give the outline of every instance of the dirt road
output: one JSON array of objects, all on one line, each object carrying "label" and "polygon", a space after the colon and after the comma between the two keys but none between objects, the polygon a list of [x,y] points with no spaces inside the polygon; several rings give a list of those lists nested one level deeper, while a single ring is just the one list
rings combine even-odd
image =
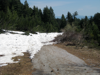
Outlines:
[{"label": "dirt road", "polygon": [[33,73],[33,75],[100,75],[100,73],[99,73],[95,70],[93,70],[95,69],[88,66],[87,65],[84,61],[75,56],[60,48],[54,46],[48,45],[50,46],[43,46],[40,51],[36,54],[32,60],[33,65],[33,69],[35,70]]}]

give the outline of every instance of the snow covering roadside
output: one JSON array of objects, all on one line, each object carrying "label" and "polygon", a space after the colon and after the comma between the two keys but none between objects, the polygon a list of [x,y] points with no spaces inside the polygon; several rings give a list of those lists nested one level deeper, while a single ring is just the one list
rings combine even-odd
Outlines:
[{"label": "snow covering roadside", "polygon": [[0,66],[6,66],[8,62],[9,63],[17,63],[21,60],[19,58],[19,61],[14,61],[13,62],[12,57],[18,56],[22,56],[24,55],[23,52],[29,52],[30,54],[30,56],[31,60],[34,56],[34,54],[35,54],[40,50],[43,45],[46,45],[53,44],[53,42],[49,42],[54,39],[54,37],[58,36],[56,35],[60,35],[63,33],[43,33],[33,34],[29,33],[31,34],[27,36],[26,35],[22,35],[19,33],[24,33],[23,32],[13,31],[13,33],[16,32],[14,33],[18,33],[18,34],[12,34],[8,32],[9,33],[4,34],[0,34]]}]

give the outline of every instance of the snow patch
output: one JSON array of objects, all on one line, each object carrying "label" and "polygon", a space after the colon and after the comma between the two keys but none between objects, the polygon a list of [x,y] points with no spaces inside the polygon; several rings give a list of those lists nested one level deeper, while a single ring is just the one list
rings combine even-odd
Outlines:
[{"label": "snow patch", "polygon": [[[35,54],[40,50],[43,45],[47,45],[55,43],[53,42],[49,42],[51,41],[58,35],[62,35],[62,33],[39,33],[38,31],[38,34],[32,34],[31,32],[31,34],[27,36],[25,35],[20,35],[24,33],[25,32],[13,31],[7,31],[8,34],[4,33],[6,34],[0,34],[0,55],[5,55],[1,57],[0,58],[0,66],[6,66],[8,62],[9,63],[17,63],[21,60],[19,58],[19,61],[14,61],[13,62],[12,57],[21,56],[25,55],[23,53],[23,52],[27,52],[27,50],[30,54],[30,55],[31,60],[34,56],[34,54]],[[13,32],[18,34],[12,34],[9,32]]]}]

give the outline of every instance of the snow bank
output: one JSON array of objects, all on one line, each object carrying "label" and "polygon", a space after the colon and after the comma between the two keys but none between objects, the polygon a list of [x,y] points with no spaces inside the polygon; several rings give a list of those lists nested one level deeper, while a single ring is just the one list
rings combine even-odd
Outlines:
[{"label": "snow bank", "polygon": [[24,34],[26,32],[19,31],[15,31],[7,30],[3,29],[3,31],[5,31],[7,33],[13,33],[20,34]]},{"label": "snow bank", "polygon": [[[22,56],[24,55],[23,52],[29,52],[30,54],[30,56],[31,60],[34,56],[34,54],[35,54],[40,50],[43,45],[46,45],[53,44],[53,42],[49,42],[54,39],[54,37],[58,36],[56,35],[60,35],[63,33],[45,33],[31,34],[27,36],[26,35],[22,35],[20,34],[25,32],[11,31],[7,32],[9,33],[4,34],[0,34],[0,66],[4,66],[8,64],[6,63],[17,63],[20,61],[14,61],[13,62],[12,57],[18,56]],[[18,34],[12,34],[8,32],[13,32]]]}]

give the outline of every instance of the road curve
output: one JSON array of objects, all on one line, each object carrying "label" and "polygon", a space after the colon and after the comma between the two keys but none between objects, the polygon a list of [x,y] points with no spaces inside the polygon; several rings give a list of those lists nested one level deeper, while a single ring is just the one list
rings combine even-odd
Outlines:
[{"label": "road curve", "polygon": [[32,58],[33,68],[35,71],[31,74],[36,75],[100,75],[98,72],[97,74],[97,71],[92,69],[88,66],[86,66],[86,63],[82,60],[75,56],[60,48],[50,45],[46,46],[43,46],[40,51],[36,54],[35,55],[33,59]]}]

